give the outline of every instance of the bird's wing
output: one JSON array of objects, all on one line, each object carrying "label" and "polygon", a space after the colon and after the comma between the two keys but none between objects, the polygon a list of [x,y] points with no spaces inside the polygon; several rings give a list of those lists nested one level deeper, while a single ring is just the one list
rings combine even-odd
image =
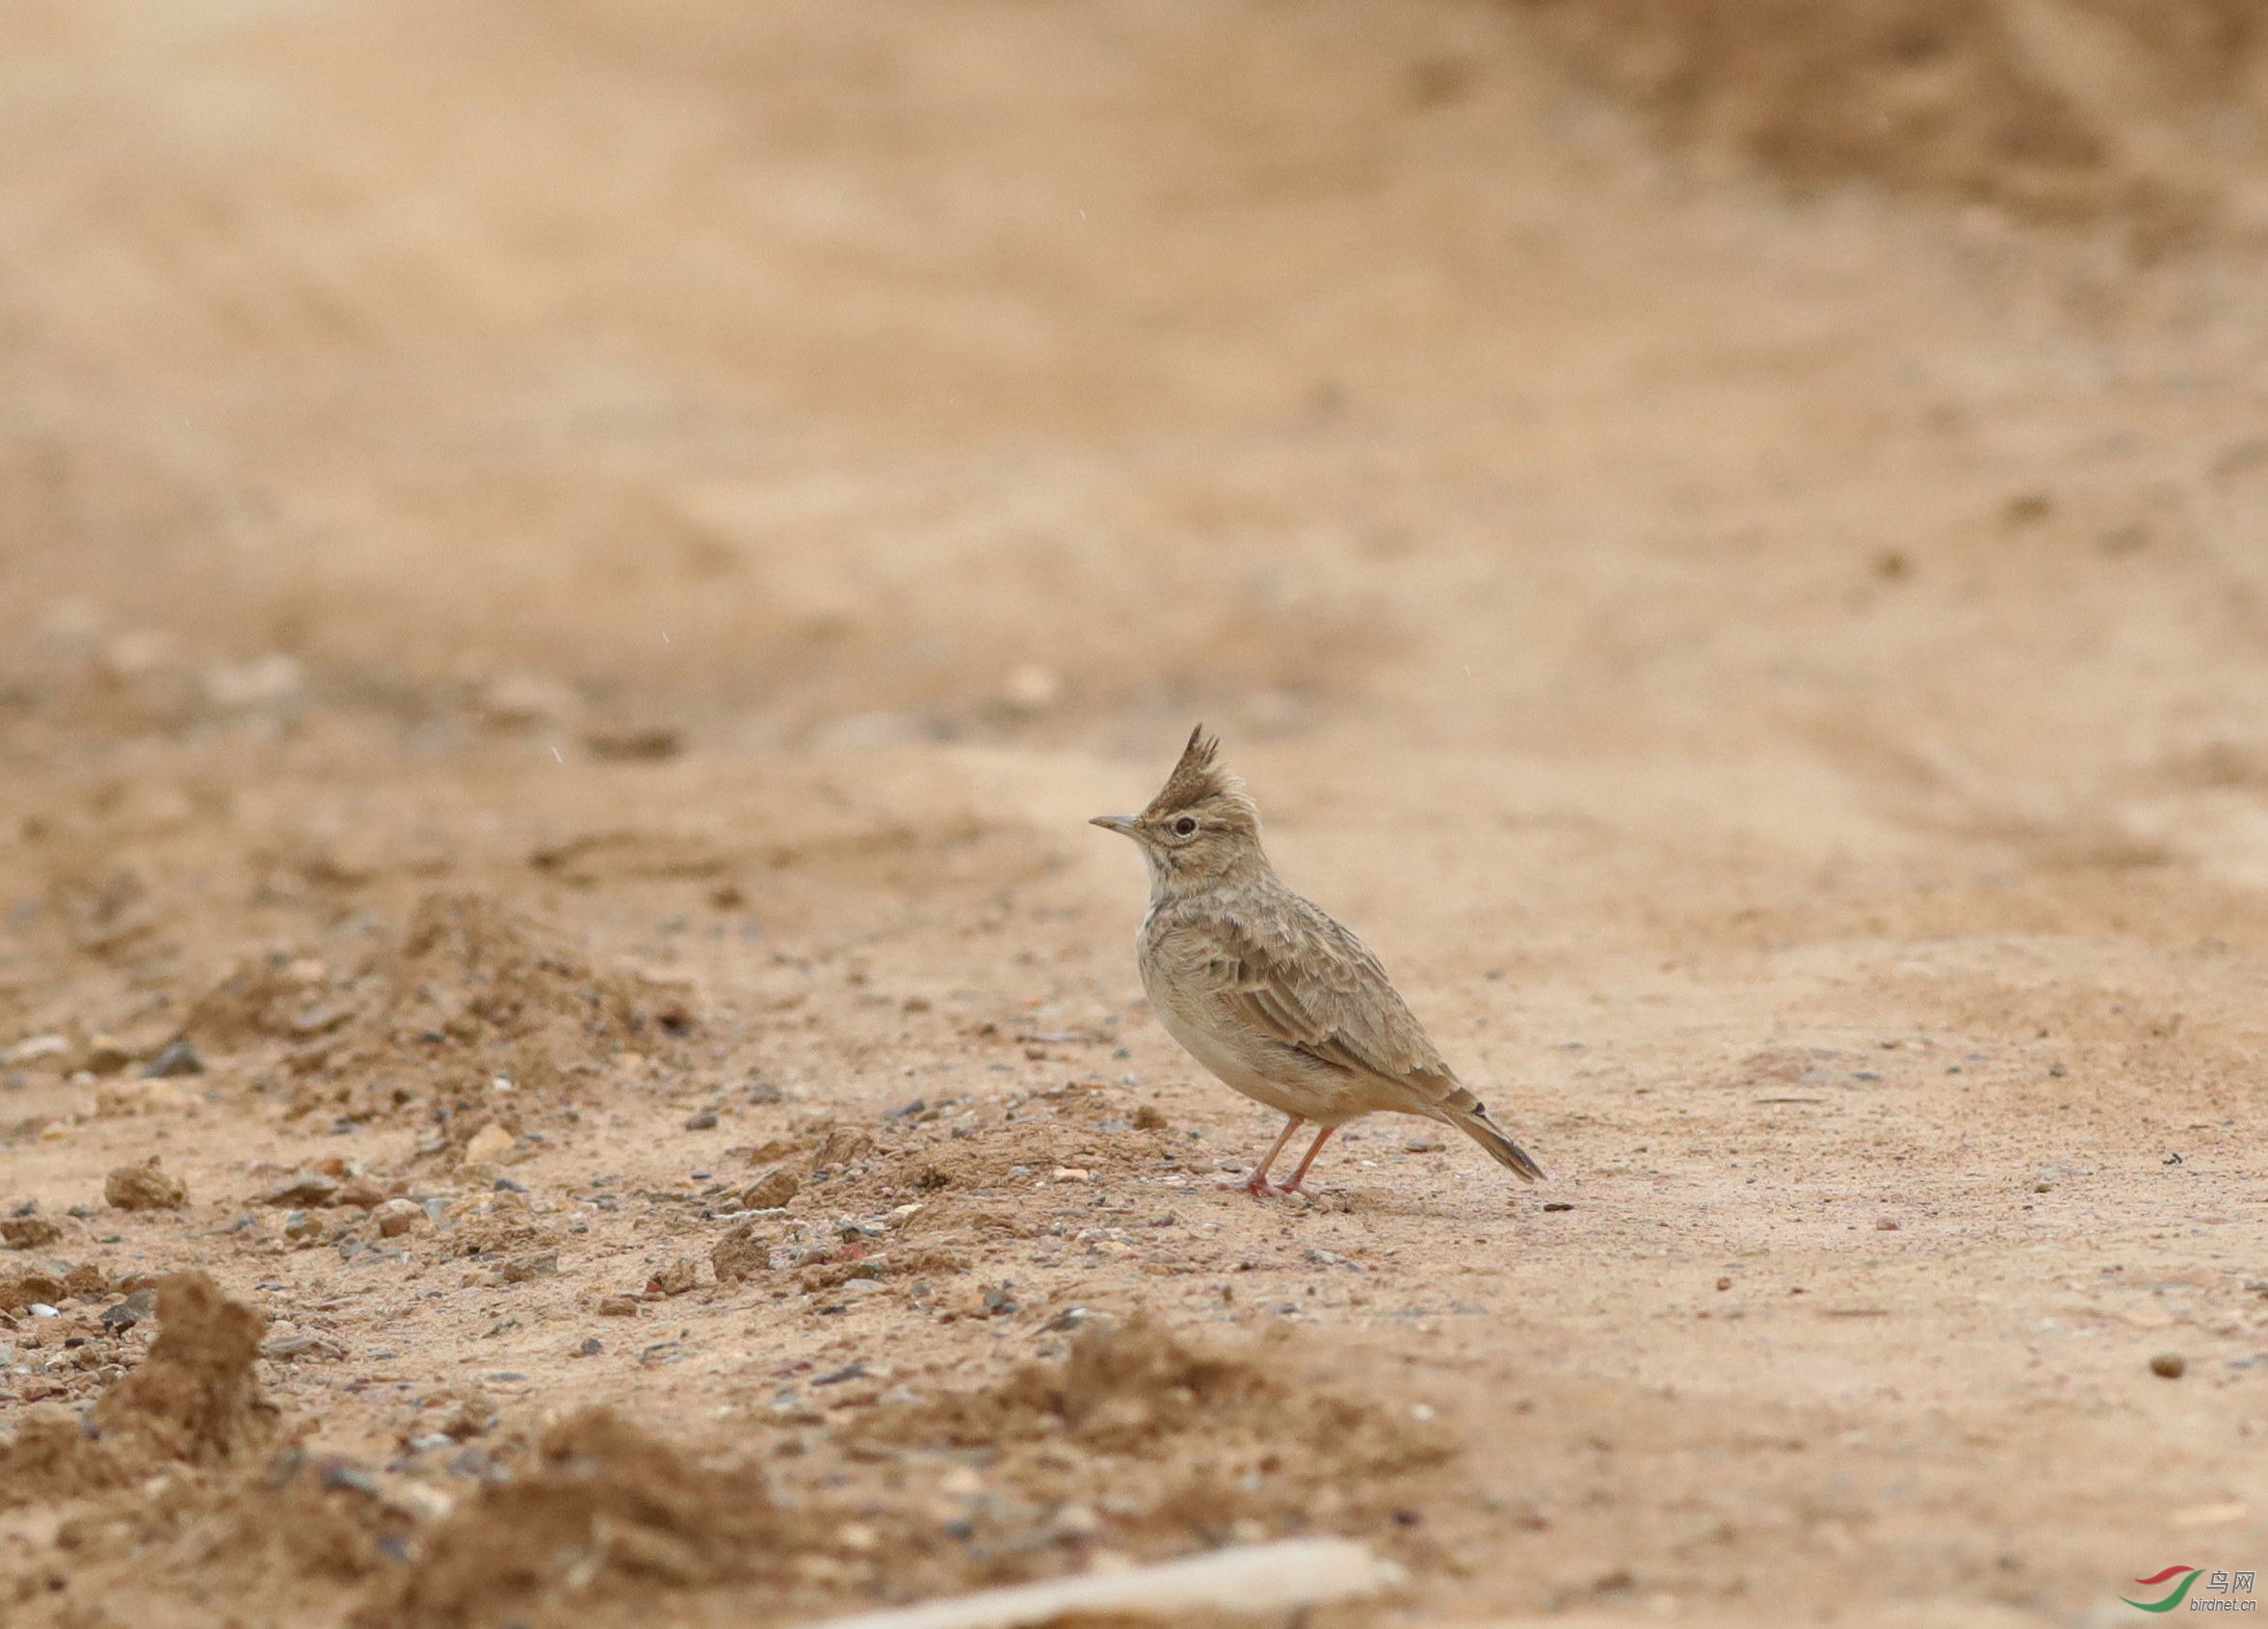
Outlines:
[{"label": "bird's wing", "polygon": [[1266,1037],[1326,1064],[1394,1083],[1436,1104],[1459,1090],[1456,1078],[1392,985],[1378,959],[1351,932],[1304,900],[1290,896],[1264,908],[1228,914],[1211,924],[1215,936],[1213,987],[1229,1012]]}]

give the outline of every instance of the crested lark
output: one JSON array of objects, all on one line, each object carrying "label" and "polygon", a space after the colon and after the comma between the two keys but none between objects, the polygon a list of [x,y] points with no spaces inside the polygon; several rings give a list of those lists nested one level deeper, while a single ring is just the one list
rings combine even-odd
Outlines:
[{"label": "crested lark", "polygon": [[[1441,1059],[1370,951],[1352,933],[1279,881],[1261,849],[1257,809],[1238,779],[1216,763],[1217,742],[1200,725],[1164,788],[1140,815],[1096,817],[1092,823],[1134,839],[1147,864],[1152,895],[1137,937],[1137,961],[1146,992],[1166,1029],[1213,1074],[1238,1091],[1288,1115],[1288,1122],[1248,1181],[1239,1185],[1256,1196],[1299,1191],[1312,1162],[1334,1129],[1362,1115],[1385,1111],[1426,1117],[1458,1128],[1525,1181],[1543,1175]],[[1272,1189],[1267,1170],[1296,1131],[1309,1121],[1321,1128],[1287,1183]]]}]

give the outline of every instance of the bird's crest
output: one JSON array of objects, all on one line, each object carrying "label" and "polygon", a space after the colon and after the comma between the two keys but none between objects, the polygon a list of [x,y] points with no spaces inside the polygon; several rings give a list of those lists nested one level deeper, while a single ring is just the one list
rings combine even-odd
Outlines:
[{"label": "bird's crest", "polygon": [[1149,817],[1163,816],[1195,806],[1210,799],[1234,797],[1242,793],[1243,781],[1217,763],[1219,739],[1207,735],[1201,723],[1194,730],[1168,781],[1144,813]]}]

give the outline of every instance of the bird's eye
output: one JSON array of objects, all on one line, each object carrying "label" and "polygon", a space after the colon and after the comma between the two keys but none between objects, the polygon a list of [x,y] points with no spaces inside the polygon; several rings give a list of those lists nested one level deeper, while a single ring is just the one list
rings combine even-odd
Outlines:
[{"label": "bird's eye", "polygon": [[1174,822],[1173,830],[1177,834],[1184,837],[1193,835],[1198,829],[1199,823],[1193,816],[1185,815]]}]

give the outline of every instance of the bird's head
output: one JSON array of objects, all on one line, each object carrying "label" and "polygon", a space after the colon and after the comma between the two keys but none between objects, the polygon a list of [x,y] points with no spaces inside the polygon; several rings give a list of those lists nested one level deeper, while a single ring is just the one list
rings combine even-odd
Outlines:
[{"label": "bird's head", "polygon": [[1218,740],[1205,735],[1201,724],[1195,729],[1165,786],[1139,815],[1098,815],[1091,823],[1134,839],[1147,863],[1155,895],[1197,891],[1266,864],[1260,845],[1258,810],[1240,780],[1218,763]]}]

